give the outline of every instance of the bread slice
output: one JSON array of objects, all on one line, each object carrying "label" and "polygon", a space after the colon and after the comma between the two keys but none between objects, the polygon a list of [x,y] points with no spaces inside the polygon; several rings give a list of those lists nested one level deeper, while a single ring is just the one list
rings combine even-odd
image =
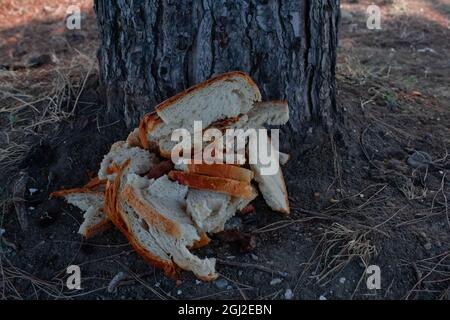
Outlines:
[{"label": "bread slice", "polygon": [[155,108],[158,115],[165,123],[176,123],[185,128],[192,126],[194,120],[202,120],[205,128],[215,121],[237,116],[241,114],[245,114],[252,108],[254,103],[261,100],[261,95],[257,86],[254,82],[247,74],[238,71],[234,71],[217,76],[194,86],[176,95],[160,104]]},{"label": "bread slice", "polygon": [[79,228],[78,233],[86,238],[90,238],[98,234],[107,229],[111,226],[108,216],[105,214],[103,209],[104,205],[104,190],[106,181],[94,178],[82,188],[78,188],[63,190],[51,193],[51,197],[64,197],[67,202],[77,207],[84,212],[83,217],[83,221]]},{"label": "bread slice", "polygon": [[224,164],[182,164],[176,166],[176,168],[185,172],[208,176],[226,178],[250,183],[255,174],[250,170],[240,167],[234,165]]},{"label": "bread slice", "polygon": [[265,124],[268,125],[283,125],[289,121],[289,109],[287,101],[268,101],[264,102],[260,102],[256,103],[255,107],[248,113],[248,121],[249,125],[254,125],[255,127],[259,127]]},{"label": "bread slice", "polygon": [[[109,183],[107,190],[108,213],[112,220],[130,241],[136,250],[148,261],[157,267],[161,268],[170,276],[175,276],[177,267],[191,271],[199,278],[209,281],[217,277],[215,270],[215,259],[201,259],[192,254],[188,248],[195,246],[202,238],[193,222],[184,210],[185,205],[185,199],[188,188],[171,181],[165,176],[153,181],[134,174],[128,174],[123,181],[116,182],[116,180],[124,179],[123,175],[117,176],[113,184]],[[108,191],[114,188],[118,190],[114,192]]]},{"label": "bread slice", "polygon": [[170,140],[173,130],[180,128],[186,129],[192,134],[194,130],[194,121],[202,121],[202,126],[205,129],[216,123],[223,121],[228,122],[235,122],[239,120],[241,115],[246,113],[253,108],[254,103],[261,100],[261,95],[259,89],[249,76],[241,72],[232,72],[223,74],[188,89],[165,101],[156,107],[156,111],[146,115],[142,120],[139,127],[139,134],[141,142],[144,148],[152,150],[157,148],[162,156],[169,159],[172,148],[178,143]]},{"label": "bread slice", "polygon": [[211,191],[228,194],[236,197],[240,197],[246,199],[252,199],[254,196],[254,191],[250,183],[231,179],[215,177],[211,177],[197,174],[190,173],[186,173],[181,171],[171,171],[168,176],[171,179],[180,183],[181,184],[186,185],[192,188]]},{"label": "bread slice", "polygon": [[[260,163],[250,164],[250,168],[255,174],[255,179],[258,183],[259,190],[260,190],[266,202],[273,210],[286,214],[290,214],[290,208],[288,199],[288,195],[282,171],[279,163],[271,152],[272,161],[277,167],[277,172],[271,175],[263,174],[262,169],[265,167]],[[268,144],[272,144],[270,138],[267,139]]]},{"label": "bread slice", "polygon": [[122,195],[123,188],[126,184],[126,176],[123,175],[123,169],[114,164],[111,169],[114,171],[114,180],[107,180],[105,195],[105,211],[115,226],[121,231],[138,254],[146,260],[150,264],[157,268],[162,269],[168,277],[176,277],[177,273],[177,269],[169,255],[158,246],[154,236],[155,232],[150,231],[150,227],[138,216],[130,205],[126,203]]},{"label": "bread slice", "polygon": [[257,195],[255,188],[252,200],[234,197],[227,194],[195,189],[189,189],[189,190],[186,200],[187,205],[186,210],[191,216],[194,222],[206,233],[216,233],[224,230],[225,223],[239,210],[240,210],[250,203]]},{"label": "bread slice", "polygon": [[104,158],[101,163],[98,175],[100,179],[107,179],[111,181],[115,179],[115,174],[111,169],[114,164],[121,168],[128,160],[130,164],[126,166],[127,173],[143,174],[149,171],[150,168],[159,162],[158,157],[139,147],[131,147],[126,141],[118,141],[112,145],[109,153]]}]

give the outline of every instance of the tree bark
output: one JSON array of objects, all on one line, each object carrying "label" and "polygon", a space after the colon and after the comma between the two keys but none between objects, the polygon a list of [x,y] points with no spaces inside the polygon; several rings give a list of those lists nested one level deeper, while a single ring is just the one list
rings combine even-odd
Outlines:
[{"label": "tree bark", "polygon": [[288,99],[291,111],[290,130],[303,134],[310,124],[323,124],[326,128],[332,125],[336,115],[335,88],[335,71],[339,14],[339,0],[151,0],[144,1],[108,0],[95,0],[95,11],[97,15],[101,41],[98,53],[101,79],[106,93],[106,102],[109,114],[123,117],[129,127],[136,126],[142,115],[152,110],[157,103],[192,85],[207,79],[216,74],[234,70],[241,70],[251,75],[259,86],[264,99]]}]

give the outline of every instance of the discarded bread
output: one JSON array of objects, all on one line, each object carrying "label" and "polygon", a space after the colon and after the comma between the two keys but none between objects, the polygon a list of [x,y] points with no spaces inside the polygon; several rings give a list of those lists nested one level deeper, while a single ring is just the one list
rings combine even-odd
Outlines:
[{"label": "discarded bread", "polygon": [[53,197],[64,197],[67,202],[77,207],[84,212],[83,217],[83,221],[79,228],[78,233],[86,238],[90,238],[102,232],[110,227],[110,221],[108,217],[104,212],[103,208],[105,199],[104,194],[106,181],[95,178],[83,187],[54,192],[50,195]]},{"label": "discarded bread", "polygon": [[[248,153],[244,154],[246,158],[244,163],[235,164],[221,163],[173,163],[170,153],[177,142],[171,140],[174,130],[182,128],[194,134],[194,121],[202,121],[202,130],[213,129],[224,132],[228,129],[264,129],[264,125],[277,126],[285,124],[289,119],[289,108],[285,101],[261,102],[260,90],[249,76],[241,72],[230,72],[208,80],[184,91],[156,106],[154,111],[144,116],[139,126],[130,133],[125,141],[119,141],[113,144],[101,163],[97,178],[84,187],[56,192],[53,196],[61,196],[84,211],[84,221],[80,228],[80,233],[87,237],[92,235],[103,226],[114,224],[119,231],[123,233],[133,247],[148,263],[162,270],[168,277],[177,277],[181,270],[192,271],[199,279],[210,281],[217,277],[214,257],[200,258],[192,251],[208,244],[210,235],[223,231],[227,221],[239,211],[252,212],[246,209],[258,194],[257,186],[268,205],[275,211],[289,213],[289,202],[280,164],[285,164],[290,156],[279,152],[279,163],[275,159],[278,170],[274,175],[263,175],[264,166],[260,163],[249,163]],[[207,144],[202,142],[200,149],[204,149]]]}]

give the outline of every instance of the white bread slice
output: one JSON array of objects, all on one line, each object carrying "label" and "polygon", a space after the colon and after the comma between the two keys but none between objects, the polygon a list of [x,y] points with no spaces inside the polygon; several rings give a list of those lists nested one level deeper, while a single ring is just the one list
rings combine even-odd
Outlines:
[{"label": "white bread slice", "polygon": [[211,191],[228,194],[229,195],[246,199],[252,199],[254,196],[254,191],[250,183],[231,179],[215,177],[211,177],[197,174],[187,173],[180,171],[171,171],[168,175],[170,179],[178,182],[181,184],[186,185],[192,188]]},{"label": "white bread slice", "polygon": [[185,198],[188,188],[167,180],[167,176],[154,180],[143,178],[133,174],[128,174],[123,190],[119,195],[119,214],[126,227],[125,234],[134,239],[133,242],[136,249],[155,265],[161,267],[170,275],[174,275],[177,266],[183,269],[192,271],[198,277],[204,280],[211,280],[217,277],[215,270],[215,259],[199,259],[187,249],[194,246],[201,238],[189,216],[184,212]]},{"label": "white bread slice", "polygon": [[181,170],[188,173],[192,173],[202,175],[232,179],[240,181],[249,182],[253,179],[254,173],[250,170],[240,167],[234,165],[224,164],[181,164],[175,166],[176,169]]},{"label": "white bread slice", "polygon": [[202,121],[202,125],[204,129],[219,121],[238,121],[241,115],[246,113],[253,108],[255,102],[261,101],[261,95],[259,89],[250,77],[244,73],[240,72],[230,72],[216,77],[190,88],[163,102],[156,107],[156,112],[148,113],[142,120],[139,127],[139,134],[141,143],[144,148],[152,150],[159,147],[160,152],[163,157],[170,158],[170,152],[177,142],[171,141],[171,135],[174,130],[180,128],[186,129],[192,134],[194,130],[194,121]]},{"label": "white bread slice", "polygon": [[159,161],[155,155],[150,153],[146,150],[136,147],[131,147],[124,141],[118,141],[112,145],[108,154],[104,156],[104,158],[101,163],[98,175],[100,179],[107,179],[113,181],[115,178],[115,174],[112,170],[113,163],[119,167],[122,167],[126,162],[130,162],[126,167],[127,173],[144,174],[153,166],[159,162]]},{"label": "white bread slice", "polygon": [[247,74],[238,71],[234,71],[217,76],[194,86],[186,90],[163,102],[155,108],[158,115],[165,123],[176,123],[185,128],[191,127],[194,120],[202,120],[204,128],[218,120],[237,116],[241,114],[245,114],[252,108],[254,103],[261,100],[261,95],[257,86],[254,82]]},{"label": "white bread slice", "polygon": [[110,221],[107,215],[105,214],[103,209],[104,205],[104,187],[106,182],[102,181],[97,178],[94,178],[82,188],[78,188],[58,191],[51,194],[52,197],[64,197],[67,202],[77,207],[84,212],[83,217],[83,221],[79,228],[78,233],[86,238],[90,238],[100,233],[110,227]]},{"label": "white bread slice", "polygon": [[[260,190],[266,202],[273,210],[286,214],[290,214],[290,209],[287,191],[283,175],[279,162],[276,162],[276,158],[271,153],[272,160],[278,168],[277,172],[272,175],[267,175],[262,173],[262,169],[265,167],[261,163],[251,164],[250,165],[251,170],[255,173],[255,179],[258,183],[259,190]],[[271,140],[267,138],[268,143],[271,144]]]},{"label": "white bread slice", "polygon": [[224,230],[225,223],[239,210],[240,210],[250,203],[255,198],[257,194],[256,190],[254,190],[254,198],[250,199],[237,198],[226,194],[203,190],[189,189],[189,190],[186,200],[187,205],[186,210],[191,216],[195,223],[206,233],[216,233]]},{"label": "white bread slice", "polygon": [[289,121],[289,109],[287,101],[267,101],[256,103],[255,107],[248,113],[248,124],[256,127],[260,127],[265,124],[268,125],[283,125]]}]

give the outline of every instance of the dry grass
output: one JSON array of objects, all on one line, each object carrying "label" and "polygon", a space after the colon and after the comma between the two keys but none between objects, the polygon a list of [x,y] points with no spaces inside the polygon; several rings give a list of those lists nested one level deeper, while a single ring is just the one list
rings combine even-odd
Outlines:
[{"label": "dry grass", "polygon": [[[423,259],[413,262],[404,262],[402,266],[408,266],[414,269],[417,281],[404,297],[406,299],[413,299],[419,297],[419,295],[430,295],[441,300],[447,300],[450,289],[450,252],[446,251],[441,254],[428,258]],[[431,289],[436,288],[436,284],[442,290]]]},{"label": "dry grass", "polygon": [[87,80],[91,74],[96,73],[96,61],[80,53],[79,53],[68,65],[57,65],[45,71],[37,77],[22,79],[12,71],[0,72],[0,122],[3,128],[0,132],[0,172],[6,174],[13,171],[24,157],[31,144],[38,139],[55,132],[56,125],[72,117],[79,105],[79,99],[85,87]]}]

